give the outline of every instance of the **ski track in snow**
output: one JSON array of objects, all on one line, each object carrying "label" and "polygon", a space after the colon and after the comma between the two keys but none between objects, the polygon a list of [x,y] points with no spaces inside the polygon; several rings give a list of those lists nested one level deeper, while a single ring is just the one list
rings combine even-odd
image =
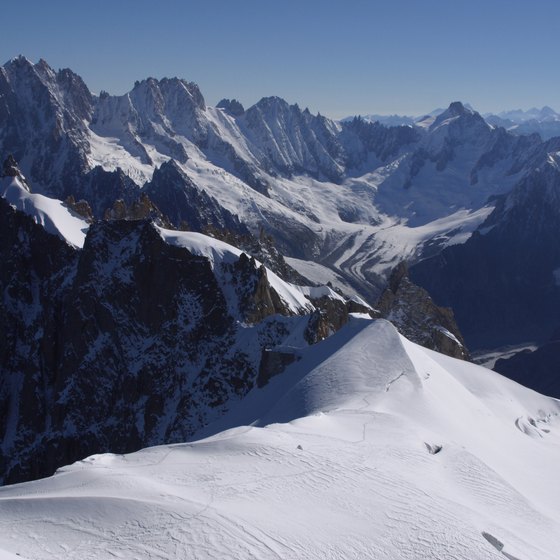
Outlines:
[{"label": "ski track in snow", "polygon": [[[560,544],[560,490],[555,482],[560,453],[559,404],[483,368],[442,356],[405,341],[388,322],[353,318],[349,325],[327,340],[304,351],[301,359],[262,389],[256,389],[216,425],[213,436],[189,443],[151,448],[127,455],[96,455],[62,469],[51,478],[0,489],[0,557],[44,560],[56,558],[104,559],[115,558],[159,559],[178,558],[324,559],[371,558],[386,560],[450,559],[459,560],[508,558],[522,560],[556,560]],[[541,432],[534,438],[516,427],[516,419]],[[426,447],[440,444],[441,451],[432,455]]]}]

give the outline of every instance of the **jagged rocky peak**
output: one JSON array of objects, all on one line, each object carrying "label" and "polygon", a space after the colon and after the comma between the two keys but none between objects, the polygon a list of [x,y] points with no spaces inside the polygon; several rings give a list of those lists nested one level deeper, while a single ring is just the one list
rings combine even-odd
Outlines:
[{"label": "jagged rocky peak", "polygon": [[85,138],[87,134],[87,122],[92,110],[91,95],[81,80],[75,76],[69,85],[70,74],[68,70],[57,74],[43,60],[35,65],[24,57],[19,57],[5,64],[0,73],[0,120],[3,124],[0,128],[0,152],[11,152],[20,160],[24,173],[32,182],[41,184],[45,192],[61,198],[66,197],[88,168],[87,154],[90,148]]},{"label": "jagged rocky peak", "polygon": [[240,102],[235,99],[222,99],[217,105],[217,107],[222,109],[229,114],[235,117],[244,114],[245,110],[243,106]]},{"label": "jagged rocky peak", "polygon": [[153,145],[164,155],[183,161],[187,159],[184,146],[174,138],[178,133],[197,144],[203,144],[208,140],[207,121],[204,115],[206,106],[202,95],[197,85],[178,78],[165,78],[160,80],[149,78],[136,82],[130,93],[120,96],[112,96],[104,93],[97,98],[96,108],[92,121],[92,129],[101,136],[117,136],[124,142],[131,154],[142,159],[142,163],[153,164],[142,142]]},{"label": "jagged rocky peak", "polygon": [[150,220],[159,225],[166,228],[172,228],[173,226],[154,203],[150,199],[146,192],[141,192],[139,198],[128,204],[122,199],[117,199],[114,203],[112,207],[107,209],[104,216],[104,220],[124,220],[135,221]]},{"label": "jagged rocky peak", "polygon": [[453,101],[455,102],[451,102],[447,110],[450,115],[457,116],[469,114],[473,114],[474,112],[473,110],[466,107],[462,102],[458,101]]},{"label": "jagged rocky peak", "polygon": [[27,69],[28,70],[34,67],[32,62],[26,57],[24,55],[20,54],[7,61],[4,65],[4,69],[7,71]]},{"label": "jagged rocky peak", "polygon": [[197,84],[176,77],[172,78],[164,78],[160,80],[151,77],[144,80],[135,82],[134,87],[129,95],[133,98],[142,98],[156,100],[162,103],[162,108],[169,108],[174,105],[193,105],[204,111],[206,107],[204,98]]},{"label": "jagged rocky peak", "polygon": [[251,109],[254,107],[258,108],[262,110],[270,110],[283,111],[288,109],[291,107],[299,109],[298,105],[290,105],[287,101],[282,98],[278,96],[269,96],[261,98]]},{"label": "jagged rocky peak", "polygon": [[286,124],[284,120],[294,109],[295,113],[299,112],[299,107],[295,106],[290,106],[287,101],[277,96],[262,97],[257,103],[248,108],[245,114],[245,119],[250,128],[255,129],[262,127],[262,122],[281,117],[283,121],[278,121],[281,126]]},{"label": "jagged rocky peak", "polygon": [[190,230],[202,232],[211,227],[220,230],[228,230],[242,234],[248,234],[249,230],[240,222],[239,218],[221,206],[216,200],[203,190],[199,189],[188,175],[172,158],[155,170],[151,181],[144,186],[143,190],[173,225],[182,230]]},{"label": "jagged rocky peak", "polygon": [[2,166],[2,170],[0,174],[0,178],[4,177],[11,178],[13,177],[18,179],[22,185],[27,191],[31,191],[30,186],[25,177],[20,170],[17,162],[13,155],[10,153],[4,161]]},{"label": "jagged rocky peak", "polygon": [[459,359],[468,359],[468,353],[462,336],[456,323],[451,309],[438,306],[434,303],[426,290],[413,283],[409,277],[407,264],[403,262],[393,269],[386,289],[383,293],[377,305],[382,316],[392,322],[402,334],[411,340],[426,347]]},{"label": "jagged rocky peak", "polygon": [[3,164],[2,175],[4,177],[16,177],[21,175],[17,162],[11,153],[9,154],[5,160]]},{"label": "jagged rocky peak", "polygon": [[298,123],[306,123],[309,125],[318,125],[326,127],[333,133],[338,132],[339,126],[335,122],[319,113],[315,116],[306,107],[303,111],[297,103],[290,104],[284,99],[278,96],[270,96],[262,98],[254,105],[247,110],[247,113],[253,115],[260,112],[266,118],[273,118],[288,119],[285,124],[289,123],[293,120],[293,124]]},{"label": "jagged rocky peak", "polygon": [[[42,58],[35,64],[25,57],[21,55],[6,63],[4,68],[14,94],[20,92],[22,88],[26,89],[30,84],[32,94],[35,98],[39,95],[48,95],[48,104],[55,104],[59,109],[60,115],[63,120],[67,120],[69,114],[79,119],[89,120],[93,111],[92,103],[93,99],[89,90],[81,78],[69,69],[62,69],[57,72]],[[28,110],[37,110],[33,107],[27,107]],[[22,99],[28,99],[29,95],[25,95]]]},{"label": "jagged rocky peak", "polygon": [[93,97],[87,86],[80,76],[76,74],[69,69],[65,68],[58,71],[56,75],[56,80],[59,86],[60,90],[63,94],[67,103],[69,103],[80,117],[89,121],[93,113]]},{"label": "jagged rocky peak", "polygon": [[297,104],[290,105],[282,98],[274,96],[264,98],[248,109],[241,118],[243,123],[249,128],[264,157],[271,162],[276,171],[286,175],[297,173],[305,173],[320,179],[338,182],[344,173],[344,156],[343,149],[337,139],[339,124],[319,115],[315,116],[308,112],[302,111]]},{"label": "jagged rocky peak", "polygon": [[438,115],[430,127],[430,130],[434,130],[451,119],[458,120],[462,123],[466,124],[468,123],[472,124],[476,123],[485,125],[485,128],[490,129],[489,126],[480,114],[472,109],[467,107],[460,101],[451,102],[447,109]]}]

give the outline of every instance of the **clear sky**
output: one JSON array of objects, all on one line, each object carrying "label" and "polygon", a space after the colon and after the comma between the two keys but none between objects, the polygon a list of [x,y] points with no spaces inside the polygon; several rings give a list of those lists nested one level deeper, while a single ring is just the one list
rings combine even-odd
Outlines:
[{"label": "clear sky", "polygon": [[457,99],[468,102],[481,112],[549,105],[560,110],[560,2],[556,0],[337,0],[198,0],[90,0],[21,0],[2,6],[0,37],[1,63],[21,53],[34,62],[43,57],[54,69],[69,67],[80,75],[93,92],[126,93],[138,78],[178,76],[198,83],[208,104],[216,104],[222,97],[237,98],[247,106],[268,95],[277,95],[311,110],[336,118],[353,114],[423,114]]}]

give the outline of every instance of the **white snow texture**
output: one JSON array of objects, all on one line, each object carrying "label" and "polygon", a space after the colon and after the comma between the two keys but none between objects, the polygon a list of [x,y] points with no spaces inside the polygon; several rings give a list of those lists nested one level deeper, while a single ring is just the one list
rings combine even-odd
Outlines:
[{"label": "white snow texture", "polygon": [[167,558],[214,559],[218,558],[289,559],[375,558],[380,560],[429,559],[477,560],[481,559],[556,560],[560,549],[560,486],[555,483],[560,456],[559,401],[538,394],[481,367],[433,353],[406,340],[387,321],[354,317],[347,326],[324,342],[300,351],[300,359],[262,389],[255,389],[232,412],[199,435],[216,434],[190,443],[146,449],[126,456],[96,455],[61,469],[52,478],[0,488],[0,558],[52,559]]}]

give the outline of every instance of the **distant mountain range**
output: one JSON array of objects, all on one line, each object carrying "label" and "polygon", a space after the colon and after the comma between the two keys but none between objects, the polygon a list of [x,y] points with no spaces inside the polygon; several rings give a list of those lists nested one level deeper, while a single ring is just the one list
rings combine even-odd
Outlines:
[{"label": "distant mountain range", "polygon": [[[144,445],[182,440],[224,412],[235,401],[297,359],[297,349],[327,338],[347,323],[352,312],[387,317],[410,339],[463,359],[471,351],[529,341],[544,346],[560,326],[560,169],[560,139],[512,133],[459,102],[406,125],[390,126],[356,117],[340,123],[270,96],[248,108],[225,98],[215,108],[207,105],[197,85],[179,78],[139,80],[127,95],[92,94],[79,76],[67,69],[55,71],[43,59],[36,64],[21,56],[0,67],[0,137],[2,214],[0,340],[1,469],[5,480],[15,481],[52,471],[57,465],[99,450],[129,451]],[[557,387],[541,378],[556,375],[540,369],[522,379],[532,387]],[[115,414],[105,415],[108,401]]]},{"label": "distant mountain range", "polygon": [[[497,230],[514,211],[529,218],[522,191],[533,192],[535,183],[548,182],[539,204],[547,209],[546,223],[555,223],[557,140],[514,134],[494,125],[459,101],[422,119],[413,126],[387,126],[357,118],[338,123],[275,97],[265,98],[247,110],[237,101],[223,100],[216,108],[207,106],[197,85],[177,78],[139,81],[125,96],[93,95],[78,75],[67,69],[56,72],[43,60],[35,64],[20,56],[0,68],[0,154],[13,154],[36,193],[65,200],[69,197],[87,202],[95,219],[103,218],[118,198],[128,206],[146,195],[166,214],[169,225],[201,229],[208,226],[269,235],[294,267],[315,275],[317,282],[336,274],[340,286],[375,303],[393,267],[405,259],[412,265],[453,245],[464,243],[477,230],[482,244],[490,246],[490,230]],[[542,340],[558,326],[551,313],[547,321],[534,308],[535,320],[502,325],[486,323],[483,331],[503,334],[483,341],[474,325],[481,324],[476,315],[464,320],[459,310],[459,321],[471,346],[490,345],[509,337],[511,329],[518,331],[515,337]],[[556,255],[536,239],[530,225],[518,234],[526,238],[525,260],[535,254]],[[552,255],[539,282],[555,295],[557,288],[554,272],[560,265]],[[548,119],[553,112],[547,108],[522,115],[526,123],[537,114]],[[506,306],[509,312],[521,304],[518,296]],[[501,116],[521,119],[517,112]]]},{"label": "distant mountain range", "polygon": [[[520,110],[503,111],[497,114],[487,113],[483,114],[484,119],[491,125],[504,128],[513,134],[522,135],[539,134],[544,141],[556,136],[560,136],[560,114],[547,105],[540,109],[532,108],[526,111]],[[415,117],[410,116],[369,114],[360,117],[367,122],[378,122],[387,126],[418,126],[422,127],[424,122],[442,113],[445,109],[437,109],[428,114]],[[349,122],[354,116],[344,118],[342,122]],[[468,103],[464,106],[473,109]]]}]

